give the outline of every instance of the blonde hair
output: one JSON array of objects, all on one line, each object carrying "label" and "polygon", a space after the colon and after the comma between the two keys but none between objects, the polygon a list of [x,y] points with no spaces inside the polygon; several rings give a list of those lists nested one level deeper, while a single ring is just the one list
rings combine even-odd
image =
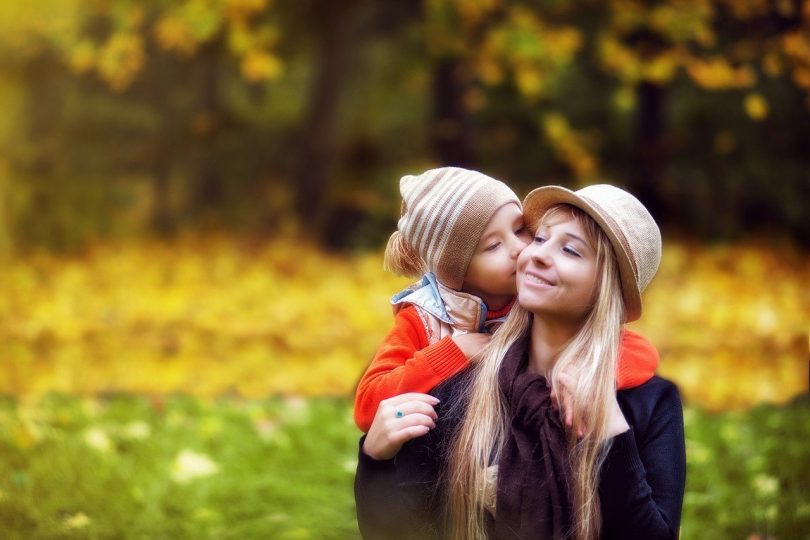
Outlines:
[{"label": "blonde hair", "polygon": [[[558,215],[575,219],[582,225],[596,250],[598,275],[592,307],[579,330],[565,347],[549,375],[553,392],[557,393],[559,376],[565,370],[575,370],[576,387],[571,390],[571,407],[575,421],[568,434],[574,509],[573,537],[579,540],[588,540],[599,537],[601,517],[598,493],[599,471],[609,446],[608,419],[615,393],[615,376],[621,326],[624,312],[618,268],[609,240],[593,220],[580,210],[568,205],[557,205],[548,210],[538,222],[544,222]],[[533,316],[518,304],[493,337],[471,380],[466,411],[450,445],[447,475],[447,517],[452,539],[482,539],[487,537],[485,525],[486,468],[498,463],[507,432],[507,413],[498,382],[498,373],[505,354],[513,344],[529,331]],[[586,433],[580,440],[575,436],[580,428]]]},{"label": "blonde hair", "polygon": [[392,272],[396,274],[408,277],[416,277],[420,276],[427,271],[427,265],[416,250],[403,236],[400,231],[395,231],[390,237],[386,246],[384,257],[384,270]]}]

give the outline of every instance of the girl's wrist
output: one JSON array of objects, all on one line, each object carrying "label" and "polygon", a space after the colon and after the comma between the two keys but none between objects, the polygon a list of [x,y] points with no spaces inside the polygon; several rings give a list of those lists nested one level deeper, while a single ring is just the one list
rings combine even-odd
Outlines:
[{"label": "girl's wrist", "polygon": [[611,417],[609,429],[609,433],[611,437],[614,437],[629,430],[630,427],[621,409],[618,404],[618,401],[614,401]]},{"label": "girl's wrist", "polygon": [[610,436],[614,437],[629,430],[630,427],[623,415],[614,416],[611,422],[610,431]]}]

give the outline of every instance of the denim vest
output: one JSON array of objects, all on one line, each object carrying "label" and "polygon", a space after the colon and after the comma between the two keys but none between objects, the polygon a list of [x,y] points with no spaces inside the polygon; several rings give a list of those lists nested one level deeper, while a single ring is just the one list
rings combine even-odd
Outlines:
[{"label": "denim vest", "polygon": [[463,292],[451,289],[438,282],[434,274],[429,272],[418,282],[393,296],[391,300],[395,314],[406,305],[414,305],[425,327],[429,344],[433,344],[443,338],[467,333],[492,332],[506,318],[504,317],[487,321],[487,307],[479,297]]}]

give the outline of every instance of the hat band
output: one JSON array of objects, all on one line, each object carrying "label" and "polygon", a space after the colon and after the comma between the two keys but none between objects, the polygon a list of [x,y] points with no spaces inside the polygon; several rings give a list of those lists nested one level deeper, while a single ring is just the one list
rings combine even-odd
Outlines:
[{"label": "hat band", "polygon": [[601,206],[591,199],[588,199],[592,207],[598,210],[601,217],[608,225],[621,245],[623,250],[626,255],[633,273],[635,281],[638,287],[639,275],[636,259],[632,256],[632,251],[623,229],[610,214],[606,213]]}]

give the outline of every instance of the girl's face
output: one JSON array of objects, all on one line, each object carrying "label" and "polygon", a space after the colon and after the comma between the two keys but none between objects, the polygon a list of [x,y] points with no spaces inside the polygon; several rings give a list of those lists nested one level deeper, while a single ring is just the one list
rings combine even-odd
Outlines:
[{"label": "girl's face", "polygon": [[580,322],[592,307],[597,277],[597,252],[579,221],[573,217],[558,214],[539,226],[533,240],[522,252],[517,261],[517,279],[518,303],[536,315],[553,317],[565,321]]},{"label": "girl's face", "polygon": [[462,291],[481,297],[490,309],[499,309],[508,303],[516,293],[516,263],[519,254],[529,241],[529,235],[524,225],[521,211],[517,204],[510,203],[497,210],[488,223],[482,235],[476,250],[468,267]]}]

